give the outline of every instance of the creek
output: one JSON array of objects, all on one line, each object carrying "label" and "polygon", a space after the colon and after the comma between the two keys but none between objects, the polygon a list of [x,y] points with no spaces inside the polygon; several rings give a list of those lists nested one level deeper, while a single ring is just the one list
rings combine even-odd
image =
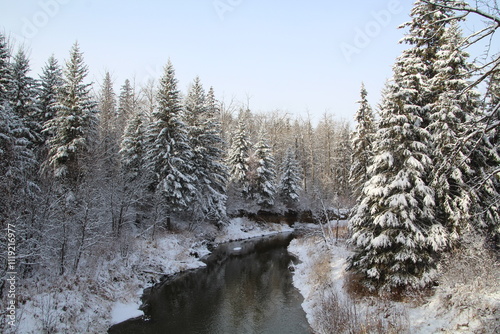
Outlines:
[{"label": "creek", "polygon": [[202,268],[176,275],[167,279],[148,290],[142,298],[147,305],[144,317],[131,319],[113,326],[108,330],[109,334],[196,333],[216,334],[231,333],[262,333],[277,334],[282,333],[293,334],[312,333],[301,305],[303,298],[292,283],[291,263],[296,260],[287,252],[287,246],[294,237],[292,233],[288,233],[243,241],[226,243],[218,246],[209,257],[205,259],[207,266]]}]

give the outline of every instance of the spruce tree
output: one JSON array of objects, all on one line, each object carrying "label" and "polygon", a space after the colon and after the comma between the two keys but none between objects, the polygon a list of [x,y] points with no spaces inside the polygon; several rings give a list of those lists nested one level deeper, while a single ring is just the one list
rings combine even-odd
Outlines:
[{"label": "spruce tree", "polygon": [[35,171],[36,162],[32,151],[30,130],[26,125],[22,116],[13,110],[16,104],[15,93],[9,49],[4,37],[0,32],[0,194],[0,218],[2,229],[5,222],[18,222],[16,230],[23,238],[19,246],[19,250],[24,247],[25,231],[25,225],[21,223],[25,215],[30,212],[25,205],[33,196],[38,187],[34,181],[36,172]]},{"label": "spruce tree", "polygon": [[496,248],[500,247],[500,152],[500,70],[496,69],[489,77],[485,108],[484,112],[480,114],[480,119],[470,123],[469,129],[466,138],[473,138],[472,143],[472,151],[470,157],[471,167],[474,171],[474,177],[471,178],[469,186],[471,193],[476,194],[478,199],[475,203],[476,211],[472,223],[474,228],[477,228],[485,232],[487,238]]},{"label": "spruce tree", "polygon": [[5,103],[0,105],[0,190],[2,194],[0,201],[1,212],[0,217],[4,218],[11,212],[21,208],[15,202],[21,202],[36,189],[36,184],[33,183],[35,162],[33,152],[29,147],[30,143],[27,139],[29,130],[24,124],[21,118],[16,115],[9,104]]},{"label": "spruce tree", "polygon": [[230,169],[230,180],[234,185],[238,189],[246,196],[248,195],[248,185],[247,174],[249,170],[248,160],[249,156],[250,144],[247,137],[246,126],[243,118],[240,118],[237,130],[233,137],[233,141],[229,153],[227,162]]},{"label": "spruce tree", "polygon": [[150,182],[146,159],[147,144],[146,140],[146,126],[144,116],[140,113],[136,111],[129,119],[125,128],[120,147],[121,177],[122,175],[124,200],[128,202],[135,209],[136,219],[136,224],[142,220],[139,217],[144,206],[150,198],[148,195]]},{"label": "spruce tree", "polygon": [[28,140],[33,144],[38,143],[42,140],[41,131],[42,126],[41,124],[42,116],[38,100],[38,84],[29,74],[30,68],[28,59],[23,49],[19,49],[13,60],[11,75],[11,90],[10,97],[12,105],[12,111],[22,119],[24,123],[29,129]]},{"label": "spruce tree", "polygon": [[126,79],[124,84],[121,88],[120,94],[118,100],[118,108],[116,124],[117,130],[120,135],[124,132],[128,119],[132,117],[136,111],[136,99],[134,91],[128,79]]},{"label": "spruce tree", "polygon": [[256,150],[254,154],[256,164],[253,178],[251,186],[251,190],[252,196],[260,207],[264,209],[269,209],[275,204],[275,197],[277,192],[275,162],[269,145],[262,132],[260,138],[260,139],[256,145]]},{"label": "spruce tree", "polygon": [[218,120],[218,114],[214,108],[214,101],[208,101],[203,88],[198,76],[189,90],[185,103],[185,117],[188,128],[188,135],[193,153],[192,159],[196,184],[197,194],[196,203],[201,210],[201,214],[211,220],[217,222],[225,217],[226,190],[226,186],[228,175],[227,168],[223,163],[222,140],[220,136],[220,126]]},{"label": "spruce tree", "polygon": [[129,119],[120,145],[121,163],[122,169],[124,173],[126,183],[133,183],[142,176],[144,176],[145,172],[144,168],[145,162],[146,143],[144,118],[140,113],[136,113]]},{"label": "spruce tree", "polygon": [[119,149],[119,145],[121,134],[117,128],[116,122],[117,120],[117,108],[116,95],[114,91],[113,84],[110,73],[106,71],[99,95],[99,152],[102,157],[102,168],[104,171],[107,178],[110,178],[118,173]]},{"label": "spruce tree", "polygon": [[[56,114],[56,106],[58,93],[63,83],[62,78],[62,70],[56,58],[52,55],[50,56],[42,70],[42,74],[40,77],[40,88],[39,92],[40,110],[41,114],[39,120],[42,125],[46,122],[54,118]],[[46,137],[49,134],[45,133]]]},{"label": "spruce tree", "polygon": [[113,84],[110,73],[106,71],[99,96],[100,127],[102,132],[106,135],[111,135],[114,131],[115,119],[117,112],[116,108],[117,106],[116,95],[114,91]]},{"label": "spruce tree", "polygon": [[341,199],[346,200],[352,197],[352,188],[349,181],[353,153],[351,145],[351,135],[352,131],[349,123],[343,122],[340,126],[335,137],[334,152],[335,157],[333,160],[333,164],[335,179],[336,193]]},{"label": "spruce tree", "polygon": [[281,174],[280,181],[278,189],[278,193],[281,199],[286,206],[290,209],[295,209],[299,201],[301,188],[300,184],[302,179],[299,165],[295,157],[295,153],[292,149],[288,149],[284,160],[281,167]]},{"label": "spruce tree", "polygon": [[354,191],[354,197],[359,198],[362,194],[363,185],[368,181],[369,177],[367,170],[372,161],[373,155],[373,143],[375,131],[375,122],[372,109],[367,100],[367,92],[363,83],[361,89],[361,100],[357,102],[360,104],[359,108],[355,115],[356,129],[352,136],[352,147],[353,151],[352,158],[352,164],[350,174],[350,178],[351,186]]},{"label": "spruce tree", "polygon": [[164,74],[160,81],[157,97],[157,109],[153,112],[152,121],[147,130],[147,146],[146,159],[149,169],[153,174],[152,184],[160,202],[165,211],[167,228],[171,228],[170,223],[171,214],[186,209],[192,200],[195,193],[192,161],[193,153],[188,142],[186,125],[182,120],[182,107],[180,97],[180,93],[177,88],[177,81],[172,63],[169,61],[164,70]]},{"label": "spruce tree", "polygon": [[3,34],[0,31],[0,104],[4,103],[10,99],[11,91],[12,77],[10,59],[10,54],[8,45]]},{"label": "spruce tree", "polygon": [[73,188],[80,183],[85,173],[85,167],[83,161],[86,157],[95,134],[97,121],[96,110],[97,103],[92,99],[91,90],[91,84],[85,82],[88,72],[88,67],[84,64],[83,54],[80,50],[78,43],[75,43],[70,52],[70,57],[64,69],[63,84],[60,89],[56,106],[56,114],[54,118],[46,122],[44,126],[44,131],[52,135],[48,142],[49,146],[48,164],[54,169],[54,175],[64,184]]},{"label": "spruce tree", "polygon": [[463,43],[457,23],[453,22],[445,31],[442,37],[442,45],[437,54],[438,60],[434,62],[433,71],[435,75],[430,81],[430,89],[436,98],[435,102],[430,104],[431,122],[428,127],[429,131],[432,135],[432,156],[434,163],[431,184],[436,194],[436,219],[449,229],[451,240],[458,240],[461,231],[468,225],[473,218],[474,206],[479,200],[477,192],[466,185],[474,178],[475,171],[471,166],[470,151],[474,149],[470,144],[461,140],[468,132],[467,127],[479,120],[479,94],[469,88],[472,65],[467,62],[468,54],[460,50],[461,44]]}]

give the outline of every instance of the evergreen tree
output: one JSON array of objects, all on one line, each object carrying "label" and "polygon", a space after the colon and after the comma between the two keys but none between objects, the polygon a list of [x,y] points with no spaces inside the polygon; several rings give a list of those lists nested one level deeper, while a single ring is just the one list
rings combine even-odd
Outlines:
[{"label": "evergreen tree", "polygon": [[282,201],[286,204],[289,209],[295,208],[299,200],[301,188],[300,184],[302,179],[299,165],[295,157],[295,154],[292,149],[288,149],[285,159],[281,167],[281,176],[279,185],[278,190],[279,195]]},{"label": "evergreen tree", "polygon": [[130,118],[125,129],[120,146],[121,167],[123,186],[124,200],[131,204],[135,208],[136,220],[136,224],[142,220],[139,217],[144,206],[148,199],[149,176],[146,164],[147,139],[146,126],[143,115],[139,113],[135,113]]},{"label": "evergreen tree", "polygon": [[41,121],[41,112],[38,101],[38,85],[36,81],[28,75],[30,70],[29,61],[23,49],[20,49],[14,58],[11,74],[12,76],[10,97],[12,105],[12,111],[22,119],[24,123],[29,129],[28,140],[32,143],[41,142],[41,128],[42,126],[39,121]]},{"label": "evergreen tree", "polygon": [[350,267],[367,276],[370,288],[380,288],[389,290],[401,287],[420,287],[432,283],[435,265],[434,258],[445,242],[437,237],[445,233],[440,224],[434,224],[434,191],[428,185],[426,177],[432,165],[426,143],[430,135],[418,125],[420,121],[418,116],[409,112],[409,102],[401,99],[408,93],[410,89],[394,85],[385,100],[381,109],[379,127],[374,145],[375,154],[372,165],[368,169],[371,177],[364,187],[362,197],[350,222],[350,227],[353,233],[350,241],[355,247],[355,253],[350,259]]},{"label": "evergreen tree", "polygon": [[16,204],[23,201],[25,197],[31,195],[36,188],[36,184],[32,182],[34,173],[33,169],[35,162],[32,150],[29,148],[30,142],[26,139],[30,130],[23,123],[21,118],[16,115],[8,103],[0,104],[0,191],[2,194],[0,201],[0,217],[5,218],[16,210],[20,210],[20,206]]},{"label": "evergreen tree", "polygon": [[230,169],[230,180],[245,196],[248,195],[248,186],[247,174],[249,170],[248,160],[249,156],[250,144],[247,137],[246,128],[244,120],[240,118],[237,131],[234,135],[232,144],[228,156],[228,165]]},{"label": "evergreen tree", "polygon": [[71,187],[77,186],[84,174],[84,167],[83,160],[90,147],[91,141],[95,136],[96,116],[96,102],[92,99],[90,89],[91,84],[84,83],[89,70],[84,63],[83,54],[80,50],[78,43],[74,43],[70,53],[70,58],[66,63],[62,85],[56,106],[56,116],[44,124],[45,131],[53,135],[49,140],[49,153],[48,162],[54,169],[55,176],[63,183]]},{"label": "evergreen tree", "polygon": [[473,138],[472,145],[473,150],[470,155],[471,167],[474,171],[474,177],[472,177],[469,184],[471,193],[477,194],[478,199],[474,203],[476,207],[475,217],[473,224],[486,232],[487,237],[498,249],[500,245],[500,152],[500,70],[496,69],[491,75],[489,79],[486,97],[486,107],[480,119],[470,123],[469,129],[466,138]]},{"label": "evergreen tree", "polygon": [[118,133],[122,134],[124,132],[127,120],[133,116],[136,110],[136,99],[134,91],[128,79],[126,79],[124,84],[121,88],[120,94],[118,100],[118,111],[116,125]]},{"label": "evergreen tree", "polygon": [[167,222],[167,227],[170,228],[170,219],[171,213],[186,209],[192,200],[195,192],[192,162],[193,153],[188,142],[186,125],[182,120],[182,106],[180,100],[180,93],[177,89],[177,82],[173,66],[169,60],[165,68],[164,75],[161,79],[157,97],[158,108],[153,112],[153,120],[147,130],[148,144],[146,156],[147,163],[153,174],[153,185],[166,212]]},{"label": "evergreen tree", "polygon": [[352,146],[353,150],[352,159],[352,165],[350,173],[350,179],[351,185],[354,190],[354,194],[356,198],[359,198],[362,194],[363,185],[368,181],[369,177],[367,170],[372,161],[373,155],[373,143],[375,131],[375,122],[372,109],[367,100],[367,92],[363,83],[361,89],[361,100],[357,102],[361,105],[355,115],[356,129],[352,136]]},{"label": "evergreen tree", "polygon": [[468,54],[460,50],[462,40],[458,26],[454,21],[442,36],[442,45],[437,54],[438,58],[433,67],[434,76],[430,81],[430,89],[435,95],[436,101],[430,104],[431,122],[428,128],[432,136],[432,151],[434,164],[432,186],[436,194],[436,218],[449,229],[451,241],[458,239],[462,229],[470,223],[474,209],[474,202],[478,202],[478,194],[467,185],[475,173],[471,166],[469,154],[472,148],[470,144],[462,142],[462,138],[467,132],[467,126],[479,120],[479,94],[468,88],[472,65],[467,62]]},{"label": "evergreen tree", "polygon": [[135,113],[130,119],[127,125],[122,139],[120,152],[121,156],[121,164],[125,177],[126,183],[133,183],[138,179],[145,174],[144,165],[145,165],[146,137],[145,126],[143,116],[139,113]]},{"label": "evergreen tree", "polygon": [[11,94],[12,75],[11,72],[10,55],[9,48],[5,39],[4,35],[0,32],[0,104],[10,100]]},{"label": "evergreen tree", "polygon": [[233,138],[233,139],[229,154],[228,163],[230,167],[230,173],[232,181],[238,183],[244,183],[248,169],[248,161],[250,145],[247,135],[246,131],[246,127],[243,119],[240,119],[238,123],[238,128]]},{"label": "evergreen tree", "polygon": [[115,117],[117,112],[116,107],[116,95],[113,88],[113,84],[110,73],[106,71],[101,90],[99,100],[100,122],[101,132],[108,136],[114,132]]},{"label": "evergreen tree", "polygon": [[350,241],[355,247],[355,253],[350,259],[349,268],[365,275],[371,288],[387,290],[412,287],[417,288],[429,285],[434,281],[437,255],[449,242],[447,233],[440,222],[435,220],[435,200],[430,175],[433,165],[432,158],[431,135],[428,130],[428,126],[431,122],[430,109],[439,92],[432,90],[432,79],[435,75],[434,63],[440,59],[438,53],[444,43],[443,36],[446,32],[446,22],[453,15],[443,8],[417,1],[412,11],[412,21],[404,26],[409,27],[409,34],[402,40],[412,45],[398,59],[394,67],[393,84],[387,89],[381,109],[379,127],[374,145],[375,154],[371,165],[368,170],[371,178],[365,185],[362,196],[351,222],[352,236]]},{"label": "evergreen tree", "polygon": [[[206,106],[211,117],[213,117],[216,122],[220,127],[220,123],[219,119],[221,115],[220,104],[215,97],[215,93],[213,87],[210,87],[206,97]],[[220,143],[224,145],[224,142]]]},{"label": "evergreen tree", "polygon": [[100,154],[104,157],[102,160],[102,167],[108,178],[118,174],[117,170],[119,158],[119,145],[121,134],[116,126],[116,117],[117,113],[116,106],[116,95],[113,88],[113,83],[109,72],[106,72],[99,96],[99,113],[100,117],[99,128],[99,137],[100,143],[99,148]]},{"label": "evergreen tree", "polygon": [[63,83],[62,76],[62,70],[59,65],[57,60],[52,54],[49,58],[43,69],[42,75],[40,78],[40,88],[39,92],[40,110],[41,111],[39,121],[42,125],[56,116],[56,109],[58,93]]},{"label": "evergreen tree", "polygon": [[[0,33],[0,194],[0,228],[7,229],[6,223],[14,223],[17,236],[16,255],[20,258],[27,258],[34,255],[29,246],[33,241],[33,235],[37,231],[33,229],[36,218],[34,214],[35,207],[33,203],[38,191],[38,186],[35,182],[36,178],[36,161],[33,154],[30,129],[26,126],[23,114],[19,114],[13,110],[17,106],[16,99],[19,87],[29,91],[28,78],[20,76],[23,81],[23,86],[18,80],[14,80],[13,71],[19,76],[19,59],[16,60],[16,68],[11,67],[9,50],[4,38]],[[21,104],[26,101],[22,92],[18,112],[33,110],[29,108],[21,109],[28,106]],[[25,267],[22,262],[16,270],[23,276]],[[6,234],[0,237],[0,242],[7,244]]]},{"label": "evergreen tree", "polygon": [[185,103],[185,116],[188,127],[188,135],[193,153],[193,158],[194,176],[196,180],[197,196],[196,202],[201,209],[202,214],[212,220],[219,221],[225,217],[226,189],[227,178],[228,178],[227,168],[222,161],[223,152],[220,147],[222,146],[222,140],[220,136],[220,126],[217,119],[218,113],[214,109],[215,101],[208,101],[199,78],[196,78],[188,93]]},{"label": "evergreen tree", "polygon": [[256,150],[254,154],[256,162],[256,168],[254,172],[254,177],[252,181],[251,188],[252,197],[256,199],[257,204],[263,208],[269,208],[273,206],[275,202],[275,198],[277,190],[276,187],[276,179],[275,162],[271,150],[262,132],[259,141],[256,145]]},{"label": "evergreen tree", "polygon": [[352,161],[351,135],[352,131],[349,123],[345,122],[340,124],[340,127],[337,132],[334,148],[335,157],[333,167],[335,171],[334,176],[335,178],[336,192],[343,200],[347,200],[352,196],[352,192],[349,180]]}]

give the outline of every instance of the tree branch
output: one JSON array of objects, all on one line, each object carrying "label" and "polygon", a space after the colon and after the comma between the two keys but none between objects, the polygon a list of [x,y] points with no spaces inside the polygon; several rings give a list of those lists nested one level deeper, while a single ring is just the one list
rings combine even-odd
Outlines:
[{"label": "tree branch", "polygon": [[447,9],[458,11],[464,11],[470,13],[474,13],[495,22],[497,25],[497,27],[500,27],[500,17],[497,17],[481,10],[477,8],[467,7],[463,7],[451,6],[443,4],[439,4],[429,0],[421,0],[425,3]]}]

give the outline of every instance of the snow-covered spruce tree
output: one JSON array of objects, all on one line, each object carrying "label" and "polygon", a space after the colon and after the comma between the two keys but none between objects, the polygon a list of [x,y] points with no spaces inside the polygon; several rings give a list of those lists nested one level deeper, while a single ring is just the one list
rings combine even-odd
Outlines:
[{"label": "snow-covered spruce tree", "polygon": [[30,188],[27,182],[26,174],[31,172],[34,162],[32,150],[27,147],[31,143],[26,139],[29,135],[29,130],[25,125],[20,115],[17,115],[13,110],[14,101],[10,98],[13,96],[11,89],[12,85],[8,46],[3,36],[0,33],[0,177],[0,192],[3,194],[0,197],[0,220],[4,229],[3,223],[9,222],[13,222],[14,217],[21,213],[15,210],[24,210],[18,205],[27,194],[26,191]]},{"label": "snow-covered spruce tree", "polygon": [[116,127],[119,134],[123,134],[129,118],[133,117],[137,107],[137,103],[135,93],[130,81],[126,78],[125,82],[121,88],[118,100],[118,110],[117,114]]},{"label": "snow-covered spruce tree", "polygon": [[121,135],[116,128],[117,112],[117,106],[116,95],[114,91],[113,84],[110,73],[106,71],[99,95],[98,105],[99,111],[99,148],[98,148],[100,159],[101,168],[104,172],[107,179],[109,179],[118,174],[119,150],[119,144]]},{"label": "snow-covered spruce tree", "polygon": [[472,65],[467,62],[468,54],[460,50],[463,41],[457,23],[453,22],[445,31],[442,37],[441,47],[437,54],[438,59],[434,62],[433,69],[434,75],[430,80],[430,90],[435,96],[436,100],[430,103],[431,122],[427,128],[432,135],[432,158],[434,162],[432,177],[432,185],[436,195],[436,219],[444,225],[449,231],[451,241],[459,239],[460,231],[470,223],[476,210],[474,202],[480,205],[478,194],[474,189],[467,186],[474,176],[475,172],[471,167],[470,152],[475,149],[470,143],[461,140],[468,132],[467,127],[479,121],[479,94],[473,90],[469,89]]},{"label": "snow-covered spruce tree", "polygon": [[295,157],[295,153],[292,149],[288,149],[284,160],[280,169],[281,175],[279,184],[278,189],[278,193],[281,200],[287,207],[287,208],[292,210],[296,209],[298,203],[300,198],[300,194],[301,188],[300,184],[302,179],[299,165]]},{"label": "snow-covered spruce tree", "polygon": [[422,119],[414,113],[417,108],[404,99],[406,94],[410,94],[410,89],[398,86],[396,82],[385,99],[381,110],[379,127],[374,144],[375,155],[372,164],[368,170],[371,176],[370,180],[365,184],[362,197],[350,222],[352,234],[350,242],[355,248],[355,253],[349,260],[350,269],[363,274],[367,279],[367,283],[370,288],[388,290],[409,287],[418,288],[432,283],[434,278],[435,258],[439,250],[447,243],[442,239],[446,234],[441,224],[436,223],[434,217],[434,192],[428,185],[427,176],[432,166],[427,144],[430,134],[419,125]]},{"label": "snow-covered spruce tree", "polygon": [[80,50],[78,43],[75,43],[70,52],[70,58],[67,62],[64,70],[63,83],[59,92],[55,117],[44,124],[44,131],[52,135],[48,142],[49,146],[48,164],[54,169],[54,174],[62,184],[74,188],[82,181],[85,171],[83,160],[89,149],[91,140],[95,137],[97,104],[92,98],[90,84],[84,82],[88,73],[88,67],[84,64],[83,54]]},{"label": "snow-covered spruce tree", "polygon": [[340,124],[335,137],[334,153],[335,157],[333,160],[335,183],[336,193],[339,197],[338,199],[345,203],[351,202],[350,198],[352,198],[352,189],[350,185],[349,179],[352,162],[352,158],[351,135],[352,131],[348,122],[342,122]]},{"label": "snow-covered spruce tree", "polygon": [[[29,91],[28,80],[22,82],[27,85],[21,85],[13,74],[14,70],[19,75],[18,60],[15,61],[16,66],[11,64],[8,46],[0,33],[0,194],[0,228],[4,231],[7,227],[7,223],[14,224],[18,238],[16,246],[16,254],[19,260],[16,270],[21,277],[25,276],[32,267],[25,262],[34,263],[34,258],[39,254],[36,250],[36,240],[39,235],[36,214],[36,202],[39,188],[37,183],[36,162],[33,152],[33,135],[26,123],[21,111],[27,110],[32,111],[28,108],[20,109],[25,101],[24,88]],[[0,242],[7,244],[6,233],[0,236]],[[20,86],[23,91],[18,101],[17,99]],[[13,109],[18,105],[19,101],[19,108],[17,112]]]},{"label": "snow-covered spruce tree", "polygon": [[135,113],[128,121],[120,146],[121,164],[127,183],[132,183],[142,175],[144,174],[146,143],[144,118],[141,113]]},{"label": "snow-covered spruce tree", "polygon": [[471,124],[467,137],[472,139],[472,154],[470,155],[471,167],[474,171],[475,175],[470,182],[471,192],[478,195],[478,199],[476,203],[476,213],[473,222],[474,226],[484,231],[488,240],[498,248],[500,247],[500,129],[500,69],[498,69],[490,75],[486,97],[486,107],[480,118]]},{"label": "snow-covered spruce tree", "polygon": [[263,209],[270,209],[275,203],[275,199],[277,191],[276,180],[276,168],[274,158],[272,155],[271,149],[265,137],[264,133],[261,133],[259,141],[256,145],[254,154],[255,164],[255,171],[253,171],[253,177],[250,184],[251,190],[250,189],[251,196],[255,199],[257,204]]},{"label": "snow-covered spruce tree", "polygon": [[226,187],[228,176],[227,168],[223,163],[223,152],[221,148],[223,144],[220,135],[220,126],[218,120],[218,114],[214,106],[216,101],[209,101],[206,96],[199,78],[197,77],[190,88],[185,101],[185,118],[188,129],[188,135],[193,153],[192,161],[194,169],[194,176],[196,180],[196,196],[195,203],[200,212],[194,213],[216,223],[225,219],[226,209]]},{"label": "snow-covered spruce tree", "polygon": [[[40,106],[40,116],[39,121],[42,126],[48,121],[54,118],[56,114],[57,97],[59,90],[63,83],[62,76],[62,70],[56,58],[52,55],[50,56],[42,70],[42,74],[40,78],[39,100]],[[45,141],[47,136],[51,136],[48,132],[43,134],[43,140]]]},{"label": "snow-covered spruce tree", "polygon": [[11,89],[12,73],[11,75],[10,53],[8,45],[3,34],[0,31],[0,104],[4,103],[10,99]]},{"label": "snow-covered spruce tree", "polygon": [[231,147],[229,152],[227,161],[230,171],[230,181],[233,188],[245,196],[248,196],[248,186],[247,174],[249,170],[248,160],[249,156],[250,144],[247,137],[245,122],[243,118],[240,118],[237,131],[234,135]]},{"label": "snow-covered spruce tree", "polygon": [[146,126],[144,116],[140,113],[136,111],[129,119],[125,128],[120,146],[121,170],[121,174],[123,178],[123,186],[124,200],[128,201],[126,207],[132,207],[135,212],[135,219],[136,225],[143,220],[139,217],[142,215],[143,207],[148,198],[149,176],[147,169],[145,157],[146,151]]},{"label": "snow-covered spruce tree", "polygon": [[103,82],[101,86],[101,90],[99,96],[99,120],[99,124],[101,129],[101,135],[111,135],[114,131],[114,126],[117,109],[116,111],[117,106],[116,95],[114,91],[113,84],[110,73],[106,72]]},{"label": "snow-covered spruce tree", "polygon": [[368,181],[369,177],[367,170],[371,164],[373,156],[373,143],[375,131],[375,123],[373,111],[367,100],[367,92],[363,83],[361,89],[361,100],[357,102],[360,104],[359,108],[355,115],[356,128],[352,136],[352,147],[353,151],[352,156],[352,164],[350,174],[350,180],[353,191],[356,198],[359,198],[362,194],[363,185]]},{"label": "snow-covered spruce tree", "polygon": [[42,137],[41,133],[42,127],[40,123],[41,119],[41,112],[38,100],[38,84],[29,74],[30,68],[28,59],[23,49],[19,49],[13,60],[11,75],[11,100],[13,112],[21,118],[26,126],[29,128],[28,140],[33,144],[41,142]]},{"label": "snow-covered spruce tree", "polygon": [[412,21],[404,26],[410,27],[410,33],[402,40],[412,45],[398,58],[394,67],[393,83],[388,87],[380,113],[380,121],[374,144],[374,154],[373,162],[368,171],[371,177],[364,187],[362,196],[350,224],[353,235],[349,241],[355,248],[355,253],[349,260],[349,268],[365,276],[369,287],[386,291],[409,288],[421,288],[432,284],[435,278],[436,260],[440,251],[449,243],[447,232],[441,223],[435,219],[435,195],[431,185],[430,173],[433,167],[432,158],[431,136],[427,127],[431,123],[430,104],[436,101],[437,92],[431,90],[431,80],[435,75],[434,64],[438,59],[438,53],[443,43],[443,37],[447,20],[451,15],[441,8],[417,1],[412,11]]},{"label": "snow-covered spruce tree", "polygon": [[96,169],[94,176],[99,182],[101,200],[100,202],[103,206],[101,213],[101,217],[102,221],[111,222],[112,231],[115,237],[120,237],[124,222],[125,210],[129,205],[131,194],[126,192],[126,188],[125,179],[121,173],[120,165],[121,157],[119,152],[122,133],[117,124],[117,103],[112,80],[110,73],[106,71],[98,96],[99,100],[99,119],[98,136],[99,144],[94,151],[98,157],[94,169]]},{"label": "snow-covered spruce tree", "polygon": [[177,88],[177,81],[172,63],[169,61],[164,70],[164,74],[160,81],[157,96],[157,107],[152,116],[152,121],[147,130],[147,144],[146,161],[148,168],[153,174],[152,186],[156,191],[157,199],[165,213],[167,228],[171,228],[171,214],[186,209],[194,197],[195,190],[192,161],[193,153],[189,145],[186,126],[182,119],[182,108],[180,94]]}]

